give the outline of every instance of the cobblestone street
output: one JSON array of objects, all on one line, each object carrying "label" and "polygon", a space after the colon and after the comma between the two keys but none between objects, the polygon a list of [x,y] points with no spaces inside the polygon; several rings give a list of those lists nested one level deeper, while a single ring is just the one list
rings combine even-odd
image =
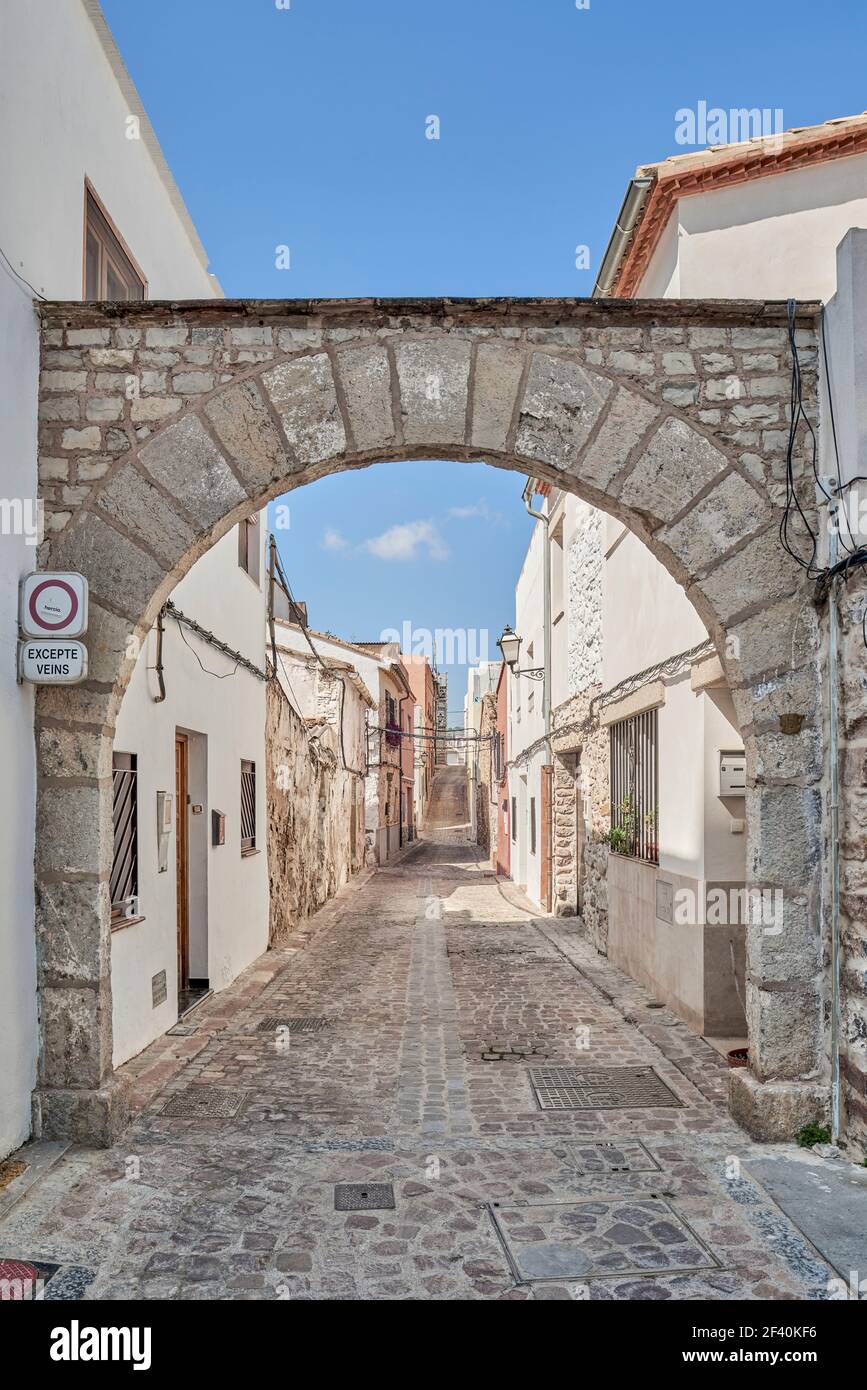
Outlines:
[{"label": "cobblestone street", "polygon": [[[482,869],[463,827],[448,824],[459,808],[454,797],[433,829],[393,868],[365,874],[295,936],[293,947],[263,956],[234,986],[213,997],[125,1069],[134,1077],[139,1114],[120,1145],[106,1152],[70,1148],[0,1223],[0,1257],[59,1267],[46,1284],[46,1298],[143,1299],[823,1299],[831,1271],[750,1176],[750,1159],[796,1150],[754,1146],[728,1119],[724,1102],[726,1070],[721,1056],[589,948],[574,921],[534,917],[515,892]],[[616,1094],[623,1072],[582,1082],[555,1069],[630,1068],[625,1094]]]}]

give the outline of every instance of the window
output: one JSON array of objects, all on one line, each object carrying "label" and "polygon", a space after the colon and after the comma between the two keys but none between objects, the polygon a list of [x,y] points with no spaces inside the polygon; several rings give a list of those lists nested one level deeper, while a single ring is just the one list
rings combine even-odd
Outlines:
[{"label": "window", "polygon": [[259,514],[255,514],[243,519],[238,526],[238,562],[240,566],[258,586],[260,575],[260,545]]},{"label": "window", "polygon": [[514,843],[517,843],[517,801],[515,797],[511,797],[511,838]]},{"label": "window", "polygon": [[85,243],[84,296],[85,300],[143,300],[146,295],[146,283],[113,228],[91,189],[87,186],[85,194]]},{"label": "window", "polygon": [[535,707],[535,693],[532,689],[528,692],[527,706],[528,715],[533,714]]},{"label": "window", "polygon": [[241,760],[241,854],[252,852],[256,847],[256,771],[254,761]]},{"label": "window", "polygon": [[530,854],[536,854],[536,798],[530,798],[530,814],[529,818],[530,826]]},{"label": "window", "polygon": [[620,832],[612,846],[621,852],[658,864],[658,711],[654,709],[611,724],[610,732],[611,832]]},{"label": "window", "polygon": [[128,915],[132,900],[138,896],[137,789],[137,755],[115,752],[113,756],[113,831],[114,841],[112,866],[110,880],[111,914],[113,920],[119,920]]}]

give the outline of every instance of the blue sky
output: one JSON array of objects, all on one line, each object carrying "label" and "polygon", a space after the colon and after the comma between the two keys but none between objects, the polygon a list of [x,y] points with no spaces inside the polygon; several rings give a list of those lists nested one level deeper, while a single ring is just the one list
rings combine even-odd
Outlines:
[{"label": "blue sky", "polygon": [[[675,112],[696,106],[782,108],[786,128],[863,110],[867,12],[862,0],[727,0],[705,7],[692,0],[590,0],[589,10],[566,0],[297,0],[283,10],[272,0],[103,0],[104,11],[227,295],[266,297],[450,294],[587,295],[634,166],[678,152]],[[480,465],[399,463],[323,481],[291,496],[291,526],[279,538],[292,586],[308,601],[313,625],[371,639],[390,627],[489,629],[492,643],[514,610],[513,590],[532,524],[522,510],[519,477]],[[457,708],[465,674],[453,671],[450,705]],[[290,246],[291,269],[274,267],[278,245]],[[575,248],[588,246],[590,269],[577,270]],[[430,115],[440,118],[440,139],[425,138]],[[415,527],[376,545],[394,527]]]}]

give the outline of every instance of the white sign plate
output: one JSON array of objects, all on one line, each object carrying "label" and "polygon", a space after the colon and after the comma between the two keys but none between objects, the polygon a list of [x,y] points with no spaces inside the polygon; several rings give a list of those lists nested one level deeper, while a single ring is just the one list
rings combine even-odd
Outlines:
[{"label": "white sign plate", "polygon": [[88,650],[82,642],[41,638],[24,641],[19,645],[20,673],[22,680],[38,684],[72,684],[86,679],[88,667]]},{"label": "white sign plate", "polygon": [[44,572],[27,575],[21,585],[20,623],[23,634],[28,637],[72,638],[81,636],[87,629],[88,607],[88,581],[83,575],[71,572],[56,573]]}]

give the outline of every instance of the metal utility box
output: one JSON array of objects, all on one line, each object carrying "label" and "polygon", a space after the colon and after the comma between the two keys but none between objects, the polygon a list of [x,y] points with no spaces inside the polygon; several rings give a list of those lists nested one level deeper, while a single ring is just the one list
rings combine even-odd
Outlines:
[{"label": "metal utility box", "polygon": [[746,760],[744,752],[729,752],[721,751],[719,757],[719,793],[720,797],[744,796],[746,788]]}]

